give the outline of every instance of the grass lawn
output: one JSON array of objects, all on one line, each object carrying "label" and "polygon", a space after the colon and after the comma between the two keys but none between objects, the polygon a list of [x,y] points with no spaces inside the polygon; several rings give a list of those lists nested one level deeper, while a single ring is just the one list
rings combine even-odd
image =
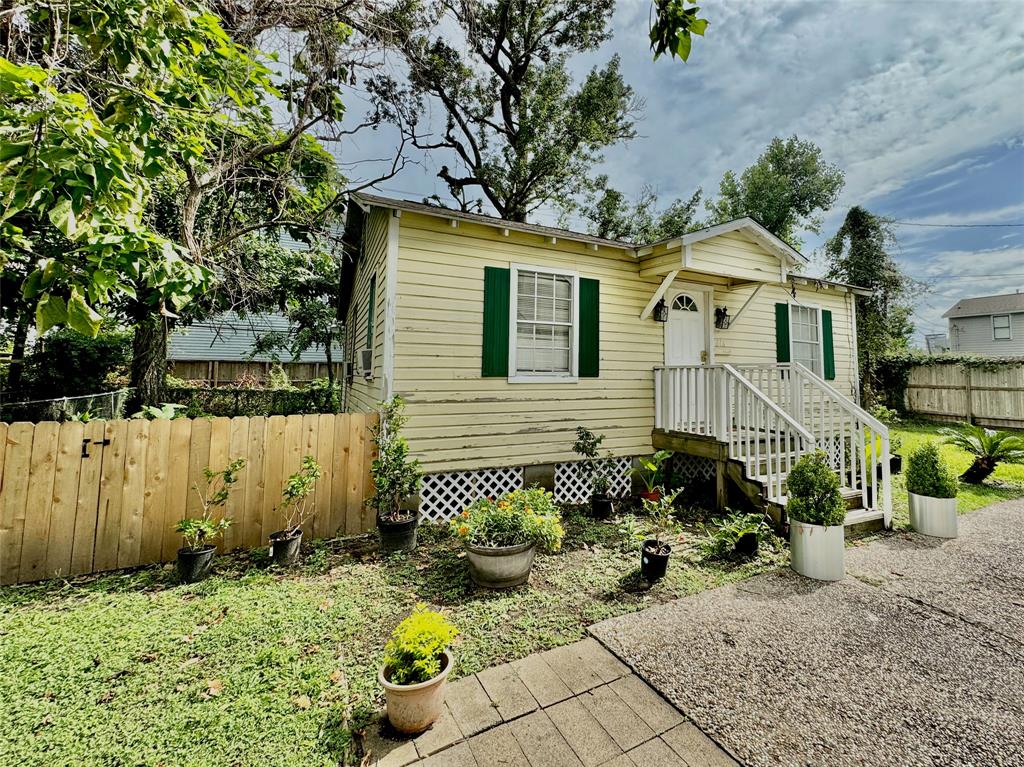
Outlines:
[{"label": "grass lawn", "polygon": [[[962,514],[1002,500],[1024,497],[1024,465],[1014,465],[1000,464],[990,478],[981,486],[961,483],[958,498],[958,510]],[[943,439],[937,432],[943,427],[931,423],[907,422],[891,428],[891,434],[898,436],[902,441],[900,452],[904,457],[904,469],[906,466],[906,457],[924,442]],[[905,482],[905,475],[893,475],[893,526],[897,529],[909,529],[908,497]],[[957,447],[946,445],[941,448],[942,455],[959,475],[972,463],[972,456]]]},{"label": "grass lawn", "polygon": [[374,678],[384,642],[393,627],[418,600],[440,606],[463,632],[457,650],[459,675],[581,638],[588,623],[747,577],[783,563],[786,554],[773,546],[757,561],[741,565],[706,564],[684,544],[675,553],[666,579],[650,589],[638,579],[639,556],[617,523],[599,523],[571,513],[566,519],[568,535],[561,553],[537,558],[530,586],[499,594],[473,589],[457,546],[436,528],[421,529],[421,549],[413,555],[380,559],[372,536],[318,543],[307,553],[303,568],[290,574],[268,569],[265,551],[220,558],[217,576],[194,586],[177,586],[170,565],[46,585],[0,588],[0,763],[25,765],[333,765],[354,763],[350,733],[381,700]]}]

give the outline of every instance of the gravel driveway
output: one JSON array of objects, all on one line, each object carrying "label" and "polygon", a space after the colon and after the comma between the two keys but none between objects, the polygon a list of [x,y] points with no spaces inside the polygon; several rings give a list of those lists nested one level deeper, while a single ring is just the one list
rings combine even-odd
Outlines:
[{"label": "gravel driveway", "polygon": [[835,584],[816,583],[785,570],[594,625],[591,633],[690,716],[700,728],[747,765],[964,765],[1024,765],[1024,500],[997,504],[960,518],[961,538],[949,541],[898,533],[847,551],[847,580]]}]

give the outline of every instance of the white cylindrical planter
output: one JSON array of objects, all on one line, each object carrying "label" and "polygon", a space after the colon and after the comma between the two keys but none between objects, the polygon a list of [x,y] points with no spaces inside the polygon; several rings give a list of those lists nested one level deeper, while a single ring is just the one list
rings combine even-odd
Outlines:
[{"label": "white cylindrical planter", "polygon": [[809,524],[790,519],[791,566],[794,571],[806,577],[824,581],[835,581],[843,579],[845,574],[844,561],[845,540],[843,525],[827,526]]},{"label": "white cylindrical planter", "polygon": [[914,530],[925,535],[944,538],[958,538],[958,523],[957,498],[937,498],[909,493],[909,503],[910,523]]}]

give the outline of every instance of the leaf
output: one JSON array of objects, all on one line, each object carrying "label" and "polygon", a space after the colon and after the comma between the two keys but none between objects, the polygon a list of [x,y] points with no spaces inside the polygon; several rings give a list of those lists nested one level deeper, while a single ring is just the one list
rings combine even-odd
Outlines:
[{"label": "leaf", "polygon": [[45,332],[50,328],[64,323],[67,319],[67,309],[64,301],[61,297],[46,293],[41,296],[36,308],[36,321],[37,331],[41,334]]},{"label": "leaf", "polygon": [[310,708],[311,704],[311,698],[307,695],[301,695],[293,697],[292,701],[297,708],[304,710]]},{"label": "leaf", "polygon": [[68,239],[73,239],[77,228],[77,224],[72,205],[71,200],[67,198],[63,198],[47,214],[50,222],[60,230]]},{"label": "leaf", "polygon": [[216,697],[220,695],[224,689],[224,685],[222,681],[218,679],[208,680],[207,684],[206,697]]},{"label": "leaf", "polygon": [[83,335],[95,338],[100,330],[102,318],[96,311],[89,306],[77,288],[73,288],[66,308],[67,322],[70,327]]},{"label": "leaf", "polygon": [[687,61],[692,47],[692,39],[689,34],[685,33],[679,35],[676,49],[676,53],[683,62]]}]

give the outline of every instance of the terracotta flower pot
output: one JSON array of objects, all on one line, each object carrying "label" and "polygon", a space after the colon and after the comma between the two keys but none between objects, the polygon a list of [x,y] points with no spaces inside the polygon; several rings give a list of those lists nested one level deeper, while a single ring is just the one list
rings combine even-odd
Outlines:
[{"label": "terracotta flower pot", "polygon": [[645,490],[640,492],[640,497],[645,500],[653,502],[658,502],[661,497],[661,493],[658,489],[650,491]]},{"label": "terracotta flower pot", "polygon": [[442,663],[442,670],[436,677],[421,683],[406,685],[393,684],[388,680],[389,670],[382,667],[378,673],[378,680],[385,691],[387,716],[393,728],[402,733],[412,735],[425,731],[437,720],[442,711],[444,700],[444,689],[447,678],[454,665],[454,659],[449,651],[445,651]]}]

